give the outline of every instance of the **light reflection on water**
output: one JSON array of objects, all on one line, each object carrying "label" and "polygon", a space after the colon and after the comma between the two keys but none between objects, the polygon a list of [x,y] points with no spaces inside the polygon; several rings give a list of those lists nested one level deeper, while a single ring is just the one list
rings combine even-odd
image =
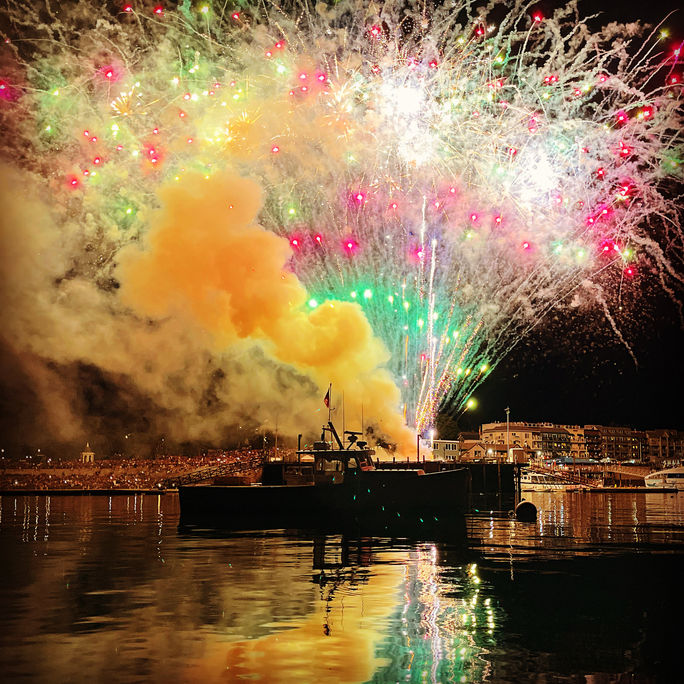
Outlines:
[{"label": "light reflection on water", "polygon": [[0,644],[0,679],[7,681],[212,682],[472,682],[559,681],[582,675],[595,682],[615,681],[622,673],[650,683],[675,667],[678,649],[664,620],[684,603],[679,585],[684,555],[684,494],[599,494],[527,493],[539,510],[537,523],[521,523],[504,513],[479,513],[467,518],[468,544],[457,538],[438,541],[362,537],[300,530],[242,533],[178,529],[178,501],[176,496],[0,497],[0,607],[3,617]]},{"label": "light reflection on water", "polygon": [[684,549],[684,495],[675,493],[613,493],[571,492],[525,492],[523,497],[537,506],[538,514],[536,523],[519,523],[507,512],[493,514],[489,512],[476,514],[469,518],[468,536],[480,540],[482,551],[490,558],[512,555],[519,561],[525,558],[565,559],[570,552],[574,556],[608,554],[670,552]]}]

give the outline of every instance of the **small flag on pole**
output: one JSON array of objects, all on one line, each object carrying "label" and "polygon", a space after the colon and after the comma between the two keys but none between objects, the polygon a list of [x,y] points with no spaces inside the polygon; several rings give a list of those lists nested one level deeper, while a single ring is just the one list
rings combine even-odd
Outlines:
[{"label": "small flag on pole", "polygon": [[330,406],[330,388],[329,388],[324,398],[324,403],[327,408],[331,407]]}]

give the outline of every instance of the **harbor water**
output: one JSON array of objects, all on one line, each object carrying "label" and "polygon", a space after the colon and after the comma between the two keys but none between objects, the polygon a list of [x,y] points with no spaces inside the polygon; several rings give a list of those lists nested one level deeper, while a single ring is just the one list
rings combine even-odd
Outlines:
[{"label": "harbor water", "polygon": [[511,515],[512,502],[480,503],[465,521],[464,534],[413,531],[411,536],[361,536],[322,529],[239,531],[180,527],[177,495],[53,496],[0,496],[0,682],[289,682],[298,684],[352,682],[681,682],[682,653],[679,622],[684,610],[684,493],[624,493],[554,492],[525,494],[538,508],[537,522],[520,522]]}]

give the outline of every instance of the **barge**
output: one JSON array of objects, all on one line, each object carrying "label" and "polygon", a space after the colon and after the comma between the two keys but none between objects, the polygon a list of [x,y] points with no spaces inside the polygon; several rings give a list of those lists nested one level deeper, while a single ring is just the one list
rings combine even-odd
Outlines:
[{"label": "barge", "polygon": [[376,452],[358,438],[359,433],[348,431],[343,434],[345,444],[341,439],[330,420],[312,449],[298,449],[295,460],[265,463],[261,482],[249,485],[196,484],[178,487],[182,522],[203,521],[222,525],[243,520],[255,525],[283,527],[291,520],[341,520],[362,522],[366,519],[395,519],[403,517],[422,521],[438,521],[441,516],[463,515],[467,509],[470,490],[470,472],[466,468],[430,473],[419,470],[398,470],[376,469],[372,457]]}]

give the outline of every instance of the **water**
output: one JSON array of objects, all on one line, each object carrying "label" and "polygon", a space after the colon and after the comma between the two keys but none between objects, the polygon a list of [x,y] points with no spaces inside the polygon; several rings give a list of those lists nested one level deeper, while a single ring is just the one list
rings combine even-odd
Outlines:
[{"label": "water", "polygon": [[684,606],[681,578],[684,567],[684,494],[601,494],[553,492],[527,495],[541,511],[537,523],[520,523],[502,513],[479,512],[467,518],[468,543],[458,537],[439,541],[344,536],[299,530],[240,533],[180,529],[177,496],[1,496],[0,501],[0,680],[10,682],[313,682],[681,682],[680,620]]}]

